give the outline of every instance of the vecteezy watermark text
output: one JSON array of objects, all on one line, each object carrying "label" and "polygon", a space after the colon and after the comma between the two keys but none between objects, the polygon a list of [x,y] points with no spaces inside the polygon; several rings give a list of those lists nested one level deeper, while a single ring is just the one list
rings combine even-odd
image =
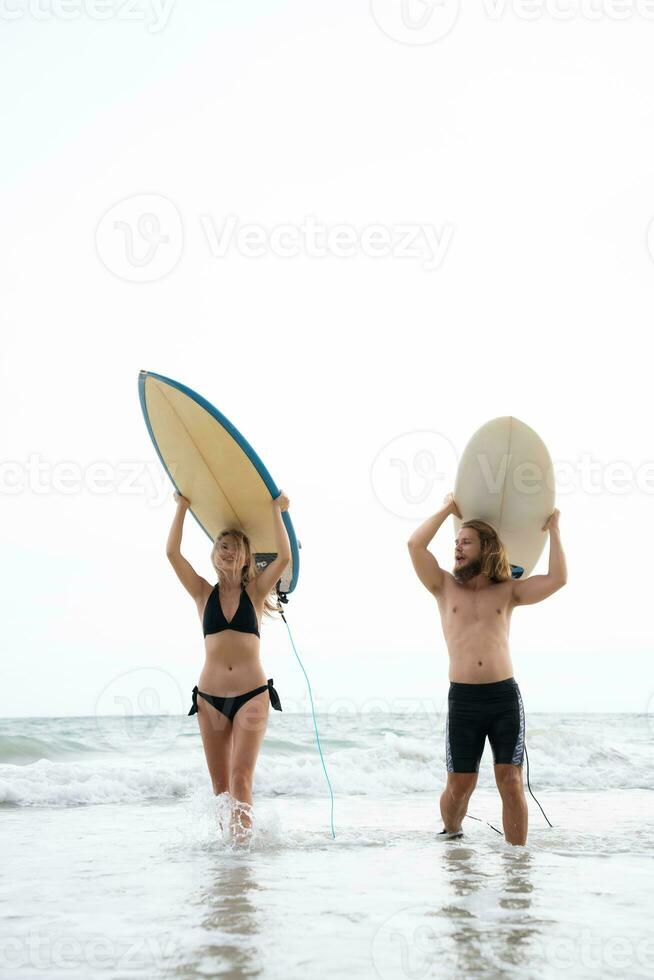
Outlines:
[{"label": "vecteezy watermark text", "polygon": [[[438,975],[437,965],[442,963],[451,945],[451,920],[442,916],[434,905],[423,904],[399,909],[380,924],[371,942],[371,957],[380,980],[393,980],[398,977],[425,977]],[[590,928],[581,928],[575,935],[541,936],[532,930],[524,949],[529,962],[564,971],[599,971],[599,975],[621,970],[625,976],[648,975],[654,967],[654,940],[650,935],[635,936],[597,932]],[[493,950],[488,950],[489,962],[482,965],[499,967],[505,964],[497,962]]]},{"label": "vecteezy watermark text", "polygon": [[84,18],[95,21],[143,22],[150,34],[159,33],[168,25],[175,0],[0,0],[0,21],[34,20],[39,22],[58,21],[72,21]]},{"label": "vecteezy watermark text", "polygon": [[[0,495],[9,497],[30,493],[38,496],[57,495],[71,496],[84,492],[94,495],[144,496],[149,507],[158,507],[172,499],[171,479],[175,482],[178,466],[173,460],[168,463],[169,476],[157,460],[90,461],[86,464],[73,460],[50,460],[33,451],[24,460],[0,459]],[[383,506],[392,513],[411,519],[423,512],[430,513],[441,506],[443,496],[454,487],[459,455],[448,438],[437,432],[418,431],[398,436],[380,449],[371,465],[370,475],[373,492]],[[635,492],[654,495],[654,460],[645,460],[635,463],[623,460],[602,461],[594,458],[591,453],[583,453],[575,460],[554,460],[552,473],[543,473],[535,463],[525,463],[511,472],[511,484],[515,490],[528,496],[537,493],[544,485],[561,495],[579,492],[591,495],[609,494],[623,495]],[[494,461],[480,458],[480,473],[490,493],[501,492],[507,461]]]},{"label": "vecteezy watermark text", "polygon": [[[84,465],[72,460],[50,461],[32,452],[25,460],[0,460],[0,495],[13,496],[28,492],[40,496],[55,494],[70,496],[83,492],[105,496],[111,494],[145,496],[149,506],[156,507],[172,498],[171,480],[158,461],[127,461],[111,462],[104,460],[90,462]],[[177,467],[172,461],[168,467],[174,480]]]},{"label": "vecteezy watermark text", "polygon": [[98,933],[89,935],[81,940],[78,934],[54,933],[50,931],[34,930],[16,936],[6,935],[0,940],[0,967],[3,976],[9,976],[10,972],[26,968],[42,971],[44,976],[61,971],[70,971],[80,966],[85,967],[88,971],[112,969],[128,972],[137,969],[149,971],[153,969],[163,970],[177,949],[176,944],[168,934],[143,936],[121,939],[114,936]]},{"label": "vecteezy watermark text", "polygon": [[[574,21],[601,22],[620,22],[636,18],[650,22],[654,21],[654,0],[481,0],[480,6],[466,11],[469,15],[479,12],[490,21],[499,22],[508,18],[529,23],[547,20],[562,23]],[[451,33],[457,22],[461,5],[459,0],[371,0],[371,15],[381,31],[393,40],[406,45],[418,46],[431,44],[444,38]]]},{"label": "vecteezy watermark text", "polygon": [[555,21],[566,22],[576,19],[587,20],[593,22],[605,20],[614,21],[624,21],[637,16],[650,21],[654,21],[654,0],[482,0],[482,7],[486,15],[493,20],[498,20],[509,14],[520,20],[533,21],[548,19]]},{"label": "vecteezy watermark text", "polygon": [[[213,260],[224,260],[234,254],[246,259],[260,259],[265,256],[281,259],[349,259],[362,256],[369,259],[389,258],[416,261],[424,271],[431,272],[441,267],[451,246],[455,227],[448,222],[439,227],[427,222],[371,223],[359,227],[346,223],[328,224],[309,214],[300,221],[266,225],[260,222],[244,221],[233,212],[218,220],[208,213],[201,213],[187,225],[198,230],[201,240]],[[116,276],[128,282],[153,282],[169,274],[179,264],[184,248],[184,223],[178,207],[162,194],[144,193],[121,200],[106,211],[95,229],[96,252],[103,265]]]},{"label": "vecteezy watermark text", "polygon": [[345,223],[326,225],[310,215],[297,225],[285,223],[269,228],[257,223],[242,224],[237,215],[229,214],[219,230],[210,215],[200,215],[200,222],[213,258],[223,258],[232,250],[244,257],[258,258],[268,254],[281,258],[294,258],[300,256],[311,258],[349,258],[360,255],[372,258],[395,257],[421,260],[423,269],[431,271],[440,267],[450,246],[454,231],[453,225],[447,224],[440,230],[428,223],[404,223],[390,226],[378,223],[367,225],[360,229]]},{"label": "vecteezy watermark text", "polygon": [[[444,495],[454,488],[459,459],[459,454],[447,436],[435,431],[417,430],[397,436],[380,449],[371,463],[370,478],[373,492],[384,508],[394,515],[412,520],[441,508]],[[575,460],[552,460],[552,470],[545,471],[535,462],[524,462],[509,471],[510,457],[506,455],[498,458],[477,454],[479,476],[490,494],[502,492],[507,471],[514,491],[529,497],[546,488],[562,496],[576,492],[597,496],[601,494],[624,495],[635,491],[650,495],[654,494],[654,460],[643,460],[637,463],[623,460],[601,461],[585,451]]]}]

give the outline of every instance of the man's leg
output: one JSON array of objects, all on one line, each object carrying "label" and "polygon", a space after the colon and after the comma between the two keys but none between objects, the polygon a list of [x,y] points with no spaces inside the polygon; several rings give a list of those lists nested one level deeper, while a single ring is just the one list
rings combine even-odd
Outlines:
[{"label": "man's leg", "polygon": [[452,832],[458,832],[461,828],[462,821],[467,811],[468,802],[476,784],[478,776],[478,772],[464,773],[458,773],[448,772],[447,779],[447,784],[440,798],[440,808],[445,830]]},{"label": "man's leg", "polygon": [[496,781],[502,800],[503,807],[502,812],[503,825],[506,841],[514,845],[524,845],[527,839],[528,817],[528,809],[524,791],[522,765],[502,764],[496,764],[494,768]]},{"label": "man's leg", "polygon": [[[451,683],[448,695],[448,710],[445,735],[445,750],[447,774],[447,783],[440,800],[441,813],[446,831],[455,833],[460,831],[462,821],[467,811],[468,802],[477,782],[479,765],[484,750],[485,732],[482,719],[475,702],[470,700],[469,691],[477,686]],[[467,696],[461,694],[461,691],[469,692]]]}]

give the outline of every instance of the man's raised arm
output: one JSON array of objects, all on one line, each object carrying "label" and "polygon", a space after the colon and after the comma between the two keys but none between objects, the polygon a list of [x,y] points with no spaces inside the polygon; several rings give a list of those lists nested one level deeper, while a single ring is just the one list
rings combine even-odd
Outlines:
[{"label": "man's raised arm", "polygon": [[515,580],[513,584],[513,599],[515,603],[520,605],[537,603],[548,597],[565,585],[567,581],[567,569],[565,557],[562,547],[559,528],[559,510],[555,509],[541,530],[550,530],[548,575],[539,575],[531,576],[524,580]]},{"label": "man's raised arm", "polygon": [[443,587],[445,575],[434,556],[428,549],[429,544],[442,524],[451,513],[460,516],[451,492],[445,499],[443,507],[436,514],[429,518],[413,532],[407,543],[413,566],[420,580],[432,594],[439,592]]}]

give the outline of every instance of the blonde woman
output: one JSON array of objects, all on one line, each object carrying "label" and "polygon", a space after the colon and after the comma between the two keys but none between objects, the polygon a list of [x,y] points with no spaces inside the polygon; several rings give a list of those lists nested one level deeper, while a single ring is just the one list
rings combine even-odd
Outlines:
[{"label": "blonde woman", "polygon": [[251,830],[252,788],[254,770],[267,725],[270,703],[276,711],[282,709],[272,678],[267,679],[259,655],[260,638],[259,624],[264,613],[270,615],[280,607],[270,597],[291,556],[290,544],[281,514],[289,507],[289,498],[283,493],[271,502],[276,533],[276,558],[262,570],[257,571],[247,536],[239,529],[224,529],[217,535],[210,557],[219,581],[213,586],[195,571],[180,551],[184,516],[191,502],[175,492],[177,509],[167,542],[166,554],[182,584],[195,601],[205,639],[205,663],[192,694],[191,716],[196,712],[214,795],[227,793],[232,809],[232,831],[236,839],[243,840]]}]

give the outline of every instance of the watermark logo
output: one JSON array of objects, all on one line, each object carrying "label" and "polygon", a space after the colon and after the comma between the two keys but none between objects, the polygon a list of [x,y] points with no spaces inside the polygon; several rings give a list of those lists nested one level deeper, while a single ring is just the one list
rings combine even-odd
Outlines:
[{"label": "watermark logo", "polygon": [[[546,489],[562,496],[577,492],[595,496],[604,494],[623,495],[634,493],[654,494],[654,460],[643,460],[635,464],[625,460],[598,460],[585,451],[575,460],[557,460],[545,468],[536,461],[522,460],[516,462],[510,453],[500,456],[481,453],[476,455],[475,485],[485,488],[488,494],[499,496],[508,488],[528,498]],[[444,434],[428,430],[418,430],[398,436],[382,447],[371,464],[370,477],[373,492],[385,509],[396,516],[407,519],[417,519],[434,513],[441,508],[444,496],[455,487],[459,458],[456,449]]]},{"label": "watermark logo", "polygon": [[396,516],[408,519],[414,519],[433,513],[442,506],[443,497],[454,485],[458,463],[458,454],[449,439],[440,432],[426,430],[406,433],[397,437],[385,445],[376,456],[371,467],[371,483],[374,494],[385,509]]},{"label": "watermark logo", "polygon": [[[638,18],[646,22],[654,21],[654,0],[481,0],[480,13],[491,22],[499,23],[509,18],[519,22],[530,23],[538,22],[567,23],[574,21],[599,22],[622,22]],[[383,33],[393,40],[406,45],[429,45],[449,35],[457,23],[460,5],[459,0],[371,0],[371,15]]]},{"label": "watermark logo", "polygon": [[147,667],[130,670],[114,677],[99,694],[95,706],[96,726],[101,738],[115,749],[138,755],[156,755],[171,748],[182,728],[184,718],[187,714],[190,701],[190,692],[185,701],[177,681],[164,669]]},{"label": "watermark logo", "polygon": [[373,964],[381,980],[405,980],[405,978],[421,978],[439,975],[438,962],[442,952],[441,946],[442,938],[438,931],[439,922],[436,909],[426,905],[418,905],[400,910],[385,920],[377,930],[372,941],[371,951]]},{"label": "watermark logo", "polygon": [[408,45],[426,45],[431,44],[447,36],[452,30],[458,18],[460,4],[459,0],[371,0],[371,12],[375,21],[384,34],[393,40]]},{"label": "watermark logo", "polygon": [[[209,213],[201,213],[196,217],[201,243],[213,260],[223,261],[234,255],[249,259],[350,259],[360,257],[371,259],[412,260],[428,273],[440,269],[449,253],[455,230],[451,222],[439,226],[427,222],[371,223],[360,227],[346,223],[328,224],[309,214],[299,221],[267,225],[253,221],[243,222],[239,215],[231,213],[218,221]],[[184,246],[184,225],[179,209],[170,199],[158,194],[138,194],[125,199],[110,207],[98,224],[96,231],[96,251],[103,265],[116,276],[129,282],[153,282],[169,274],[180,261]]]},{"label": "watermark logo", "polygon": [[181,216],[175,204],[161,194],[138,194],[120,201],[109,209],[98,224],[96,231],[96,252],[107,269],[119,278],[136,283],[152,282],[163,278],[175,268],[181,257],[183,249],[183,228]]}]

